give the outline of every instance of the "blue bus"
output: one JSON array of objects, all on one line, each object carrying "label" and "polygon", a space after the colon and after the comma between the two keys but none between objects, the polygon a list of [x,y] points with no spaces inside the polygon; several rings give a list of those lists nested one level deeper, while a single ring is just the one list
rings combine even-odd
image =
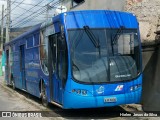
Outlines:
[{"label": "blue bus", "polygon": [[140,103],[142,87],[142,71],[141,48],[141,44],[139,30],[139,25],[134,14],[124,12],[105,10],[85,10],[83,11],[73,11],[62,13],[43,23],[37,25],[27,32],[5,44],[6,62],[6,74],[5,78],[7,84],[27,92],[42,99],[42,103],[46,106],[50,103],[54,104],[62,108],[67,109],[91,108],[115,106],[133,103]]}]

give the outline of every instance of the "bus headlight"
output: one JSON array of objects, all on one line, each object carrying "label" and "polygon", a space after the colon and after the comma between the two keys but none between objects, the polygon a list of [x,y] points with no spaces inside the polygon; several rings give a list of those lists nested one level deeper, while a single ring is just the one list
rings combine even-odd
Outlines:
[{"label": "bus headlight", "polygon": [[130,91],[134,91],[138,89],[138,88],[142,86],[139,84],[138,85],[132,86],[130,87]]},{"label": "bus headlight", "polygon": [[130,87],[130,91],[133,91],[133,87]]},{"label": "bus headlight", "polygon": [[76,92],[77,94],[81,94],[81,90],[76,90]]}]

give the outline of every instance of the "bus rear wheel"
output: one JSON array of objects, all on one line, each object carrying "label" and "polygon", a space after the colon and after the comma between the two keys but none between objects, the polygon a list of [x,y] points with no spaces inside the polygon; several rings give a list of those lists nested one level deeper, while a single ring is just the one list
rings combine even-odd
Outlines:
[{"label": "bus rear wheel", "polygon": [[15,82],[13,76],[11,74],[11,85],[13,90],[15,90]]},{"label": "bus rear wheel", "polygon": [[12,83],[11,82],[13,90],[15,90],[15,84],[14,80],[11,81]]},{"label": "bus rear wheel", "polygon": [[46,107],[48,106],[47,93],[46,88],[44,82],[42,85],[42,93],[41,91],[42,95],[42,105]]}]

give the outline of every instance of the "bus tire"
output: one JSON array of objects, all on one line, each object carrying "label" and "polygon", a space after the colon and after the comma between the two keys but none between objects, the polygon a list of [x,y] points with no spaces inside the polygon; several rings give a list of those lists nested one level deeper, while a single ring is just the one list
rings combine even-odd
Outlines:
[{"label": "bus tire", "polygon": [[13,78],[13,76],[11,76],[11,85],[13,90],[15,90],[15,82]]},{"label": "bus tire", "polygon": [[13,79],[12,82],[12,89],[15,90],[15,83]]},{"label": "bus tire", "polygon": [[46,107],[48,106],[47,94],[45,93],[47,93],[46,90],[45,84],[43,82],[42,87],[42,92],[41,90],[42,99],[42,105]]}]

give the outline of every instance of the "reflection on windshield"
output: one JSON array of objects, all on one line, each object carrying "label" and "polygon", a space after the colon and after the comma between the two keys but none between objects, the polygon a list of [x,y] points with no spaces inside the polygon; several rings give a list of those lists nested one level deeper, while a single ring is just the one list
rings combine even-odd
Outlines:
[{"label": "reflection on windshield", "polygon": [[[120,33],[116,43],[112,44],[112,36],[114,36],[116,32],[116,30],[99,29],[89,29],[93,35],[97,38],[98,38],[100,46],[99,48],[95,47],[88,34],[85,30],[81,29],[82,30],[69,30],[69,36],[71,52],[72,68],[72,74],[74,79],[83,82],[92,83],[96,83],[109,82],[116,81],[129,80],[134,78],[137,77],[139,70],[140,72],[139,63],[139,49],[138,38],[137,34],[135,34],[136,30],[123,30],[123,34],[121,33]],[[101,51],[101,56],[99,55],[99,51]]]},{"label": "reflection on windshield", "polygon": [[77,66],[77,69],[73,64],[73,74],[75,79],[80,80],[84,82],[105,82],[102,80],[107,80],[107,69],[108,67],[107,58],[102,58],[98,60],[92,65],[93,66],[87,67],[85,68],[80,70],[80,68],[79,70]]},{"label": "reflection on windshield", "polygon": [[137,75],[137,67],[134,59],[130,56],[112,56],[114,57],[110,57],[110,80],[113,81],[129,80],[136,77]]}]

